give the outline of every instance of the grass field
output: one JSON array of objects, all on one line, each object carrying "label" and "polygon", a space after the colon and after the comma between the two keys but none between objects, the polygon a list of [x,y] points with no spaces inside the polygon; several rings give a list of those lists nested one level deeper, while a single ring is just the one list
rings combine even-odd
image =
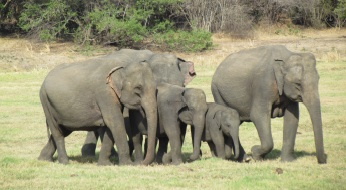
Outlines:
[{"label": "grass field", "polygon": [[[267,189],[345,189],[346,157],[346,61],[329,62],[318,62],[317,64],[320,75],[320,92],[323,118],[325,150],[328,155],[328,163],[324,165],[318,165],[316,160],[312,126],[305,107],[301,105],[301,118],[298,130],[295,149],[297,160],[291,163],[281,163],[279,157],[282,144],[282,119],[272,119],[272,129],[275,145],[274,149],[263,162],[239,163],[212,158],[206,143],[202,145],[203,156],[201,160],[176,166],[153,165],[149,166],[122,166],[100,167],[96,165],[96,159],[82,159],[80,151],[86,132],[75,132],[66,139],[66,146],[71,163],[67,165],[38,161],[37,157],[47,140],[47,134],[44,116],[39,99],[38,93],[41,83],[49,70],[43,69],[27,72],[0,72],[0,189]],[[196,69],[198,76],[189,86],[203,89],[206,93],[209,101],[213,100],[210,90],[210,81],[217,64],[207,64],[208,60],[201,56],[196,55],[191,58],[196,64]],[[249,154],[252,146],[259,143],[257,132],[252,124],[248,123],[241,126],[240,135],[243,146]],[[184,157],[187,158],[192,152],[191,140],[189,136],[183,148]],[[283,170],[282,175],[275,172],[279,168]]]}]

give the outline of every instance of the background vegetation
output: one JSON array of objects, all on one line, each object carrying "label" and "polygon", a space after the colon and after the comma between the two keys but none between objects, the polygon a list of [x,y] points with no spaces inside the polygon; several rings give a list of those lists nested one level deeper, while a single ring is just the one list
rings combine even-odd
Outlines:
[{"label": "background vegetation", "polygon": [[320,28],[329,27],[344,27],[346,19],[346,0],[289,0],[285,1],[277,0],[218,0],[214,1],[204,0],[99,0],[92,1],[82,0],[29,0],[25,1],[19,0],[0,0],[0,31],[9,33],[18,32],[23,32],[36,39],[50,41],[58,39],[71,40],[84,45],[104,44],[115,45],[119,47],[146,48],[165,50],[192,51],[202,51],[212,47],[211,33],[220,32],[228,33],[239,38],[252,38],[254,30],[258,26],[278,24],[290,24],[308,27]]}]

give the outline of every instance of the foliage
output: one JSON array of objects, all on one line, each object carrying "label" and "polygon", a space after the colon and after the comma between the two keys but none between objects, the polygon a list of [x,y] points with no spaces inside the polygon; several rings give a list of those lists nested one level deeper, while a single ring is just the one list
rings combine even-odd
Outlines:
[{"label": "foliage", "polygon": [[346,0],[339,0],[338,3],[338,4],[334,11],[337,16],[336,21],[337,21],[337,25],[338,27],[342,27],[346,22]]},{"label": "foliage", "polygon": [[181,30],[173,31],[175,30],[171,30],[167,32],[162,34],[156,34],[154,37],[154,42],[158,44],[160,44],[160,49],[162,50],[166,50],[173,49],[184,52],[196,52],[198,51],[210,49],[212,46],[211,33],[203,31],[200,31],[194,30],[190,32],[185,31]]},{"label": "foliage", "polygon": [[24,10],[21,15],[19,20],[19,24],[23,30],[27,31],[33,36],[37,37],[37,36],[41,39],[45,41],[50,41],[63,34],[67,34],[69,29],[67,25],[76,15],[76,13],[72,11],[70,6],[63,1],[65,0],[59,0],[53,1],[53,0],[45,3],[39,4],[32,1],[28,1],[28,2],[24,4]]},{"label": "foliage", "polygon": [[247,14],[249,9],[242,3],[238,0],[218,0],[217,2],[205,0],[187,0],[185,5],[188,18],[189,22],[192,27],[197,29],[201,28],[207,31],[214,32],[223,32],[230,33],[234,36],[242,38],[251,37],[252,27],[253,25],[251,17]]},{"label": "foliage", "polygon": [[[146,44],[148,40],[153,38],[150,36],[165,35],[170,35],[170,31],[175,30],[175,21],[179,8],[180,0],[159,0],[149,1],[145,0],[131,1],[126,1],[98,0],[94,2],[84,2],[84,3],[66,0],[42,0],[46,3],[38,4],[34,0],[25,3],[23,12],[20,18],[20,25],[22,29],[39,38],[46,41],[54,40],[59,37],[73,36],[76,42],[86,45],[99,44],[110,44],[122,47],[140,48]],[[192,51],[200,51],[209,47],[200,40],[195,40],[193,43]],[[198,39],[203,32],[190,32],[186,31],[176,35],[192,36],[197,35],[191,39]],[[177,43],[169,50],[180,50],[187,49],[183,43]],[[211,34],[203,36],[210,38],[205,40],[211,41]],[[185,47],[178,47],[181,45]]]},{"label": "foliage", "polygon": [[[253,38],[255,25],[267,24],[272,25],[278,23],[300,25],[318,28],[327,27],[342,27],[346,24],[345,0],[255,0],[218,0],[214,1],[206,0],[99,0],[92,1],[80,0],[29,0],[25,1],[19,0],[0,0],[0,31],[13,32],[19,27],[33,37],[46,41],[61,39],[74,40],[82,45],[109,44],[121,47],[144,48],[149,44],[161,42],[165,44],[155,44],[160,47],[169,45],[163,39],[172,35],[171,31],[179,31],[175,36],[186,35],[186,32],[193,31],[188,35],[197,35],[192,39],[198,39],[200,34],[207,32],[215,33],[220,32],[228,33],[237,38]],[[210,46],[200,40],[195,40],[202,43],[193,47],[194,51],[200,51]],[[185,43],[175,42],[175,46],[170,44],[171,50],[187,49],[179,45],[187,46]],[[152,40],[161,35],[160,40]]]}]

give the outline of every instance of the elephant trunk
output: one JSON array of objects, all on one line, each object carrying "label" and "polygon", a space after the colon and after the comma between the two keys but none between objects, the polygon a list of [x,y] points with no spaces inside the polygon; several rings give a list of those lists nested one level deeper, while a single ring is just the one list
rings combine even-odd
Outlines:
[{"label": "elephant trunk", "polygon": [[[145,113],[147,121],[147,126],[148,126],[147,130],[148,142],[147,153],[145,158],[142,163],[144,165],[148,165],[152,163],[154,161],[155,157],[155,145],[157,126],[157,122],[158,122],[156,97],[155,92],[148,97],[146,98],[143,97],[142,104],[143,109]],[[156,90],[153,91],[156,92]]]},{"label": "elephant trunk", "polygon": [[193,161],[198,159],[200,154],[200,151],[201,141],[204,129],[205,123],[205,113],[207,112],[201,111],[201,113],[195,113],[194,117],[193,118],[194,131],[193,144],[193,153],[190,157],[190,161],[191,159]]},{"label": "elephant trunk", "polygon": [[317,88],[315,89],[307,90],[308,93],[304,94],[303,97],[303,102],[307,109],[309,113],[312,122],[314,133],[316,151],[318,163],[323,164],[327,162],[327,157],[324,151],[323,134],[322,124],[321,111],[320,100]]},{"label": "elephant trunk", "polygon": [[233,149],[234,147],[234,155],[235,153],[234,158],[237,159],[238,159],[239,155],[239,127],[233,127],[230,131],[230,135],[232,138],[234,146]]}]

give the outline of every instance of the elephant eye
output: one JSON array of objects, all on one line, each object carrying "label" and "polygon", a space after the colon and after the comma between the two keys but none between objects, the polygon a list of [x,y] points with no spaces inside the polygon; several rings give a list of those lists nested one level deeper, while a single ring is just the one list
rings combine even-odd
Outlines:
[{"label": "elephant eye", "polygon": [[137,86],[136,88],[135,86],[134,93],[139,96],[140,96],[142,91],[142,86]]}]

